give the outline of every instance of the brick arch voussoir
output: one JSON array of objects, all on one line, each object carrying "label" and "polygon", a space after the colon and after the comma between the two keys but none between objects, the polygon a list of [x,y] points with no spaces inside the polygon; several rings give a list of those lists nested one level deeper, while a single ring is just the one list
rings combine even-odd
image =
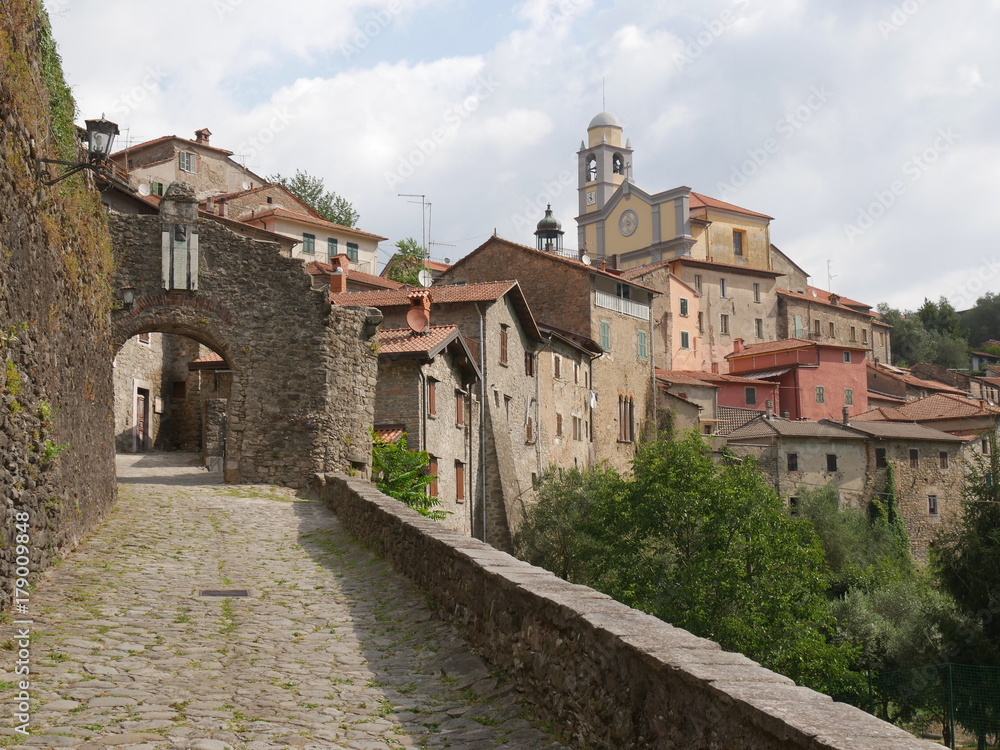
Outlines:
[{"label": "brick arch voussoir", "polygon": [[132,309],[127,311],[116,311],[113,316],[113,343],[115,353],[133,336],[148,332],[169,333],[188,337],[210,348],[223,357],[232,370],[239,369],[245,347],[242,333],[234,315],[224,306],[213,300],[188,293],[184,294],[164,292],[159,294],[137,299]]}]

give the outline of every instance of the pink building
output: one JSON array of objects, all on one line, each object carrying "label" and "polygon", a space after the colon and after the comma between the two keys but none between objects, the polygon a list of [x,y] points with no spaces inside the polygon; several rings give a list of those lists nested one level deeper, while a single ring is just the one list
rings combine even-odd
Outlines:
[{"label": "pink building", "polygon": [[798,338],[780,340],[745,346],[742,339],[736,339],[734,351],[725,358],[729,361],[730,374],[775,382],[778,386],[778,412],[792,419],[842,419],[846,408],[851,415],[868,410],[866,358],[866,347],[840,344],[826,344]]}]

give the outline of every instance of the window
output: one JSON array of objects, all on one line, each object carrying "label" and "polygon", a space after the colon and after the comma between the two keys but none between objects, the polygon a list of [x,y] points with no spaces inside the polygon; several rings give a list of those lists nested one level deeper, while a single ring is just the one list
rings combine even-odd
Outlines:
[{"label": "window", "polygon": [[580,376],[581,368],[579,362],[574,362],[574,383],[579,385],[580,380]]},{"label": "window", "polygon": [[789,514],[796,517],[799,513],[799,497],[789,497]]},{"label": "window", "polygon": [[866,344],[867,346],[869,337],[868,334],[868,330],[866,329],[862,329],[862,343]]},{"label": "window", "polygon": [[696,274],[694,277],[694,286],[697,292],[700,294],[702,293],[702,275]]},{"label": "window", "polygon": [[885,344],[885,336],[884,332],[879,331],[879,345],[882,346]]},{"label": "window", "polygon": [[553,376],[557,379],[561,378],[561,364],[562,360],[560,356],[556,354],[553,354]]},{"label": "window", "polygon": [[795,472],[799,471],[798,453],[789,453],[786,455],[787,467],[787,471],[791,472]]},{"label": "window", "polygon": [[556,413],[556,437],[562,437],[563,433],[563,418],[560,413]]},{"label": "window", "polygon": [[351,262],[358,262],[359,256],[359,246],[355,243],[347,242],[347,254]]},{"label": "window", "polygon": [[338,244],[338,240],[335,238],[328,238],[328,257],[332,258],[339,254]]},{"label": "window", "polygon": [[528,416],[526,420],[525,429],[525,441],[528,443],[533,443],[535,440],[534,429],[533,416]]},{"label": "window", "polygon": [[433,379],[428,379],[427,384],[427,410],[429,416],[436,416],[436,388],[437,382]]},{"label": "window", "polygon": [[981,453],[985,455],[989,454],[989,444],[988,439],[983,439],[981,442]]},{"label": "window", "polygon": [[151,181],[150,184],[151,193],[155,195],[162,196],[165,194],[167,186],[163,183],[156,181]]},{"label": "window", "polygon": [[172,399],[184,399],[186,396],[186,381],[174,381],[172,384]]},{"label": "window", "polygon": [[756,317],[754,327],[755,325],[755,334],[756,338],[761,339],[764,337],[764,326],[763,319]]},{"label": "window", "polygon": [[639,330],[638,333],[637,350],[639,360],[648,360],[648,331]]},{"label": "window", "polygon": [[727,335],[730,333],[729,327],[729,314],[721,314],[720,317],[720,334]]},{"label": "window", "polygon": [[689,300],[686,298],[679,298],[679,315],[686,317],[689,315]]},{"label": "window", "polygon": [[857,330],[855,326],[850,326],[850,341],[855,342],[853,341],[857,341]]},{"label": "window", "polygon": [[525,374],[530,377],[534,377],[536,373],[536,355],[532,352],[525,352]]},{"label": "window", "polygon": [[830,338],[835,338],[835,323],[831,321],[828,324],[828,334]]},{"label": "window", "polygon": [[596,157],[592,154],[587,156],[587,181],[590,182],[596,181],[597,177],[597,162]]},{"label": "window", "polygon": [[611,330],[610,322],[602,320],[600,323],[601,346],[604,351],[610,351],[611,347]]},{"label": "window", "polygon": [[193,174],[197,173],[197,155],[190,152],[181,151],[178,155],[179,159],[179,170]]},{"label": "window", "polygon": [[935,495],[928,495],[928,514],[934,516],[938,515],[938,497]]},{"label": "window", "polygon": [[909,449],[909,460],[910,468],[919,468],[919,449]]},{"label": "window", "polygon": [[680,335],[680,349],[690,349],[690,334],[686,331],[682,331]]},{"label": "window", "polygon": [[464,501],[466,496],[465,493],[465,467],[464,463],[460,461],[455,461],[455,468],[456,494],[456,501]]},{"label": "window", "polygon": [[504,395],[504,403],[505,415],[509,424],[512,399],[512,397],[508,395]]},{"label": "window", "polygon": [[849,351],[844,351],[843,356],[844,362],[847,363],[851,363],[852,361],[852,353]]},{"label": "window", "polygon": [[151,345],[151,335],[148,331],[144,333],[140,333],[137,337],[140,344]]},{"label": "window", "polygon": [[582,424],[583,420],[579,417],[573,416],[573,439],[576,441],[581,441],[583,433]]},{"label": "window", "polygon": [[704,329],[704,320],[703,313],[699,312],[697,317],[698,321],[698,329],[699,333],[702,333]]},{"label": "window", "polygon": [[304,233],[303,236],[303,246],[302,251],[304,254],[315,255],[315,250],[316,238],[314,234]]},{"label": "window", "polygon": [[436,456],[430,455],[427,470],[428,475],[434,477],[428,486],[428,492],[431,497],[436,497],[438,494],[438,460]]},{"label": "window", "polygon": [[617,153],[613,155],[612,164],[614,174],[624,174],[624,163],[622,155]]},{"label": "window", "polygon": [[939,451],[939,467],[945,470],[949,468],[949,455],[947,451]]},{"label": "window", "polygon": [[725,278],[720,278],[719,282],[720,292],[720,298],[728,298],[728,287],[727,282]]},{"label": "window", "polygon": [[760,283],[753,283],[753,295],[755,303],[761,303],[761,288]]},{"label": "window", "polygon": [[619,395],[619,442],[633,442],[635,433],[634,410],[634,401],[633,396]]},{"label": "window", "polygon": [[821,386],[817,386],[815,389],[815,398],[817,404],[825,404],[825,387]]},{"label": "window", "polygon": [[757,404],[757,391],[756,387],[745,387],[745,402],[747,406],[752,406]]},{"label": "window", "polygon": [[854,388],[845,388],[845,406],[854,406]]},{"label": "window", "polygon": [[818,320],[814,320],[814,335],[818,337],[821,335],[821,322]]},{"label": "window", "polygon": [[500,338],[500,364],[504,365],[508,365],[508,350],[509,326],[505,325],[501,325]]},{"label": "window", "polygon": [[876,468],[884,468],[888,466],[887,457],[887,452],[885,448],[876,448],[875,451]]},{"label": "window", "polygon": [[631,288],[628,284],[618,283],[616,289],[616,293],[619,298],[627,300],[631,298]]},{"label": "window", "polygon": [[455,393],[456,419],[456,426],[461,427],[465,425],[465,394],[460,390],[456,390]]},{"label": "window", "polygon": [[838,468],[837,454],[826,454],[827,472],[836,472]]},{"label": "window", "polygon": [[743,256],[744,242],[744,232],[737,230],[733,230],[733,237],[734,255],[739,256]]}]

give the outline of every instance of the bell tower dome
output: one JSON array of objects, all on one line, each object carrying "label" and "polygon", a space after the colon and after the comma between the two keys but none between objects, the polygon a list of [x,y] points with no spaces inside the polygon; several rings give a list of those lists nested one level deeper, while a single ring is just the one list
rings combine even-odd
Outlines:
[{"label": "bell tower dome", "polygon": [[617,117],[608,111],[600,113],[592,119],[587,130],[587,140],[582,142],[578,155],[579,181],[579,212],[581,216],[602,209],[619,186],[626,181],[632,182],[632,150],[630,141],[623,142],[623,128]]}]

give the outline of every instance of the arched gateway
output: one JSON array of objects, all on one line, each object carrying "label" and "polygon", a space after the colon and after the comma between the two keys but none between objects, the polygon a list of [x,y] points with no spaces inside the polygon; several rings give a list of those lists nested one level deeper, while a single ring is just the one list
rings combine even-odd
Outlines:
[{"label": "arched gateway", "polygon": [[161,201],[159,215],[111,214],[110,223],[119,264],[117,286],[136,290],[131,309],[117,309],[112,316],[116,352],[130,337],[153,330],[187,336],[217,351],[232,370],[232,387],[226,410],[224,475],[228,482],[278,482],[301,487],[312,473],[319,471],[367,472],[370,464],[370,439],[377,360],[371,341],[382,315],[375,309],[331,307],[325,292],[314,291],[300,261],[281,256],[276,245],[241,235],[210,219],[199,218],[194,194],[189,186],[175,182]]}]

